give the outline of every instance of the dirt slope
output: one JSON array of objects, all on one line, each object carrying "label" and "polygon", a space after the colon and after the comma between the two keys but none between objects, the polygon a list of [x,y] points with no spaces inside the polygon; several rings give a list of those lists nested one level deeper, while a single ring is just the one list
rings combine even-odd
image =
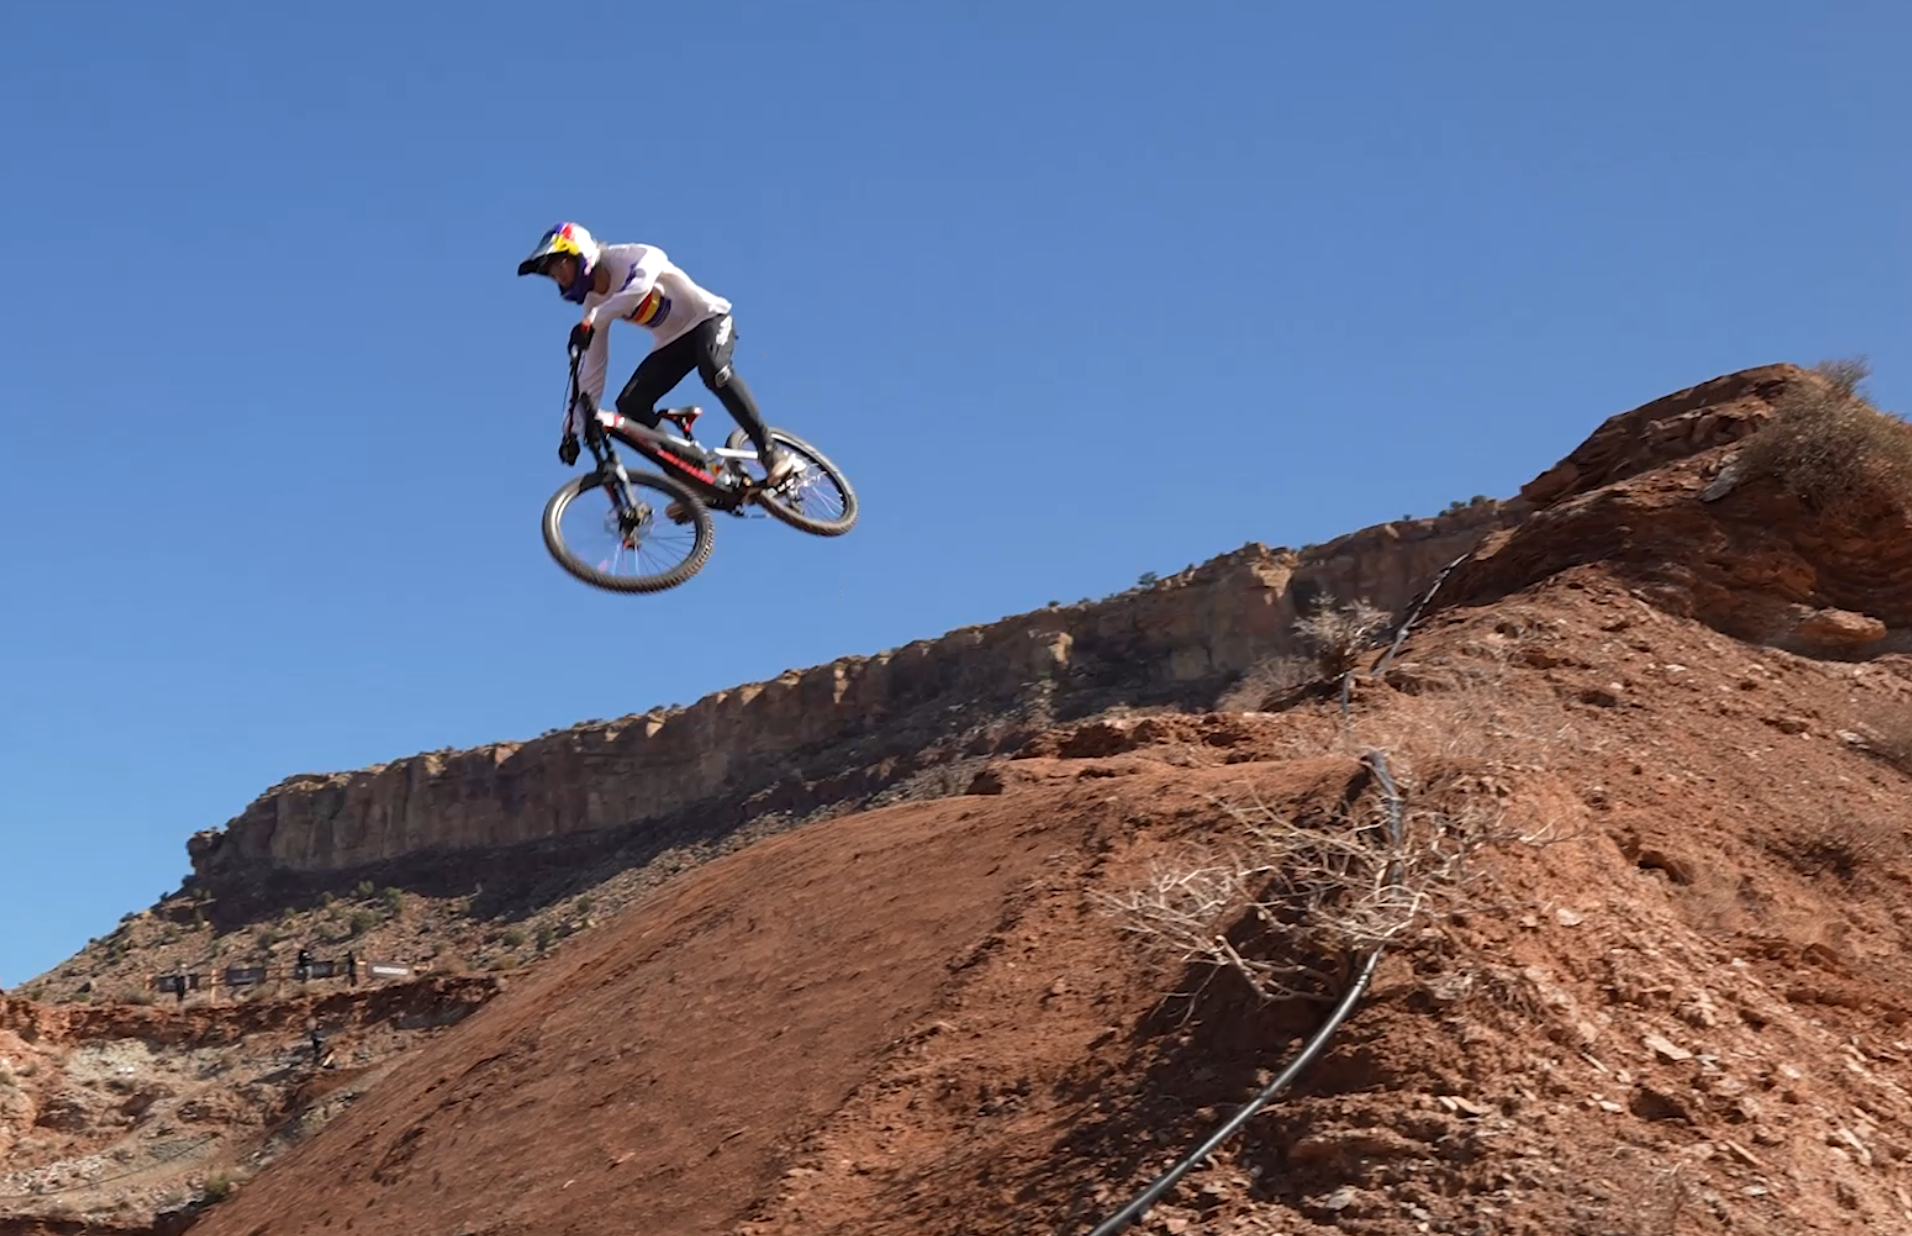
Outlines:
[{"label": "dirt slope", "polygon": [[[1793,372],[1709,385],[1613,420],[1544,480],[1531,518],[1482,542],[1395,657],[1352,680],[1345,705],[1321,683],[1271,695],[1249,714],[1131,717],[1043,733],[978,777],[966,797],[846,816],[756,844],[679,878],[458,1027],[202,1222],[210,1234],[283,1232],[889,1234],[1086,1231],[1257,1089],[1311,1030],[1345,978],[1351,931],[1382,931],[1394,944],[1367,1002],[1315,1069],[1149,1215],[1146,1231],[1586,1234],[1911,1231],[1912,965],[1907,952],[1912,694],[1896,632],[1912,588],[1868,538],[1904,512],[1870,510],[1861,529],[1803,503],[1778,478],[1734,472],[1741,442],[1771,411],[1762,391]],[[1359,756],[1388,757],[1406,796],[1405,901],[1320,837],[1371,842],[1386,807]],[[1277,999],[1168,945],[1226,939],[1236,955],[1292,967]],[[1162,909],[1142,935],[1111,907],[1152,888]],[[1287,882],[1300,898],[1258,920],[1241,895]]]},{"label": "dirt slope", "polygon": [[773,839],[693,873],[471,1019],[202,1222],[204,1233],[990,1233],[1086,1230],[1255,1089],[1321,1014],[1309,1003],[1256,1004],[1233,974],[1152,966],[1093,896],[1123,893],[1228,826],[1207,796],[1258,801],[1319,824],[1362,785],[1359,751],[1390,749],[1416,803],[1491,805],[1544,843],[1483,852],[1477,910],[1427,927],[1385,962],[1375,991],[1317,1070],[1156,1213],[1148,1230],[1579,1233],[1906,1231],[1905,1122],[1912,1118],[1906,776],[1843,735],[1906,704],[1909,684],[1890,671],[1749,647],[1653,608],[1596,570],[1582,567],[1487,608],[1434,615],[1384,680],[1363,682],[1344,721],[1333,698],[1293,701],[1278,715],[1151,718],[1050,735],[959,800],[890,808]]},{"label": "dirt slope", "polygon": [[952,956],[988,934],[1014,892],[1056,853],[1081,850],[1081,822],[1028,820],[1018,804],[966,800],[870,813],[807,835],[763,841],[743,862],[718,862],[685,878],[573,959],[554,963],[491,1014],[473,1018],[452,1053],[419,1058],[393,1075],[380,1092],[204,1223],[203,1231],[247,1231],[271,1215],[271,1231],[589,1232],[610,1216],[645,1231],[720,1231],[773,1191],[785,1155],[846,1098],[889,1044],[918,1027],[937,1004]]},{"label": "dirt slope", "polygon": [[[1369,996],[1315,1067],[1150,1214],[1144,1232],[1678,1236],[1912,1231],[1912,776],[1912,663],[1902,651],[1912,578],[1896,564],[1902,507],[1836,515],[1743,465],[1743,442],[1772,411],[1764,392],[1797,370],[1723,380],[1614,419],[1537,486],[1529,519],[1486,538],[1385,663],[1365,658],[1344,699],[1331,679],[1234,698],[1250,712],[1126,714],[1038,732],[953,797],[843,816],[766,839],[676,877],[583,936],[425,1048],[199,1222],[211,1236],[359,1232],[909,1236],[1087,1232],[1284,1065],[1346,980],[1358,932],[1391,941]],[[1380,752],[1399,779],[1407,831],[1394,866],[1370,861],[1390,804],[1362,758]],[[1282,975],[1289,994],[1259,998],[1239,971],[1191,962],[1185,946],[1215,942]],[[1136,896],[1160,911],[1144,921],[1115,909]],[[1257,917],[1249,900],[1285,890],[1292,898]]]}]

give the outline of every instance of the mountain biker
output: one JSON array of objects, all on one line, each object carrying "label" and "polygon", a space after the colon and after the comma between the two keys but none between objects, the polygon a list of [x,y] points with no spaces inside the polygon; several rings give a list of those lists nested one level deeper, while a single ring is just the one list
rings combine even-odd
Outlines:
[{"label": "mountain biker", "polygon": [[564,300],[583,306],[582,320],[572,329],[571,344],[584,350],[578,381],[580,407],[568,413],[558,455],[568,468],[578,456],[577,425],[593,426],[607,371],[609,322],[622,318],[652,332],[653,346],[615,398],[618,413],[654,429],[662,418],[655,405],[694,369],[751,440],[768,475],[760,485],[776,485],[795,467],[796,459],[773,444],[753,396],[730,362],[735,339],[730,302],[698,285],[657,246],[635,243],[600,243],[576,222],[561,222],[545,232],[534,249],[518,266],[518,274],[550,276]]}]

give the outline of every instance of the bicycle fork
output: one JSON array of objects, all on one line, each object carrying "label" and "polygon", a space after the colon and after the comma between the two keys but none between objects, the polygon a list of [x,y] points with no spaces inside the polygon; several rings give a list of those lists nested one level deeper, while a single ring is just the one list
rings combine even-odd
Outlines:
[{"label": "bicycle fork", "polygon": [[622,461],[610,447],[608,441],[601,433],[590,436],[589,446],[597,462],[600,475],[605,475],[613,482],[603,486],[609,491],[611,504],[618,517],[620,533],[627,536],[635,530],[649,512],[647,505],[636,496],[627,471]]}]

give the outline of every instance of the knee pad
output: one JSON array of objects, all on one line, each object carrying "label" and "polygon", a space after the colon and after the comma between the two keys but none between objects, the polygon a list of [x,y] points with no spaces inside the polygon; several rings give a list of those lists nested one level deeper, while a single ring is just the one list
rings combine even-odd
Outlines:
[{"label": "knee pad", "polygon": [[735,337],[731,317],[727,314],[716,319],[706,328],[709,332],[705,347],[700,350],[699,363],[700,375],[707,386],[714,390],[727,384],[732,376],[731,356]]}]

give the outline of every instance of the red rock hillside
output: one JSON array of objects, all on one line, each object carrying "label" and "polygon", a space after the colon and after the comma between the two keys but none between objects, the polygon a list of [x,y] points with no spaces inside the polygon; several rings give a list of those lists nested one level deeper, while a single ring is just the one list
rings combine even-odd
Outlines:
[{"label": "red rock hillside", "polygon": [[[1912,1232],[1912,576],[1903,570],[1908,465],[1905,428],[1792,365],[1726,376],[1611,419],[1463,546],[1399,645],[1315,626],[1202,688],[998,733],[941,795],[822,817],[663,881],[394,1065],[313,1134],[197,1218],[195,1236],[1086,1236],[1281,1071],[1381,946],[1372,984],[1320,1056],[1132,1229],[1152,1233],[1701,1236]],[[318,853],[257,833],[256,853]]]}]

